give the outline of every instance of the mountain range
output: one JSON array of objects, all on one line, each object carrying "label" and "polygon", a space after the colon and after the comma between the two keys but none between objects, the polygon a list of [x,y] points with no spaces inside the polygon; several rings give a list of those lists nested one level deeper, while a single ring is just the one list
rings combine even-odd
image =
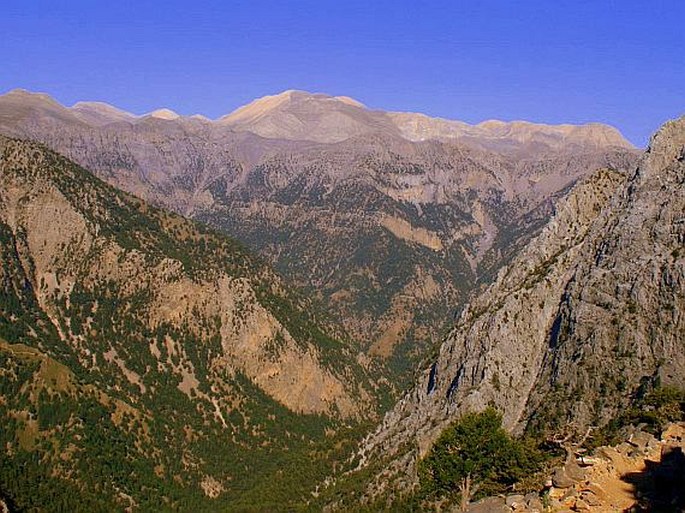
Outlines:
[{"label": "mountain range", "polygon": [[456,141],[501,151],[512,150],[519,151],[527,146],[531,151],[614,147],[634,148],[615,128],[598,123],[582,125],[547,125],[520,121],[508,122],[489,120],[475,125],[413,113],[376,111],[349,97],[290,90],[271,96],[265,96],[213,121],[202,115],[182,116],[167,108],[161,108],[143,115],[136,115],[102,102],[78,102],[70,108],[65,108],[48,95],[16,89],[5,94],[3,98],[4,115],[9,117],[26,115],[27,110],[41,111],[65,118],[71,116],[90,126],[101,126],[118,122],[138,123],[153,119],[176,121],[184,119],[198,121],[239,132],[249,132],[265,138],[326,143],[342,142],[352,137],[380,133],[402,137],[411,141],[437,140]]},{"label": "mountain range", "polygon": [[[503,423],[497,439],[507,444],[509,434],[542,445],[564,433],[574,436],[615,425],[622,414],[659,390],[685,390],[685,117],[669,122],[656,133],[645,153],[635,149],[613,128],[598,123],[579,126],[490,121],[474,125],[416,114],[373,111],[352,98],[292,91],[262,98],[216,120],[161,109],[139,116],[96,101],[65,107],[47,95],[15,90],[0,97],[0,422],[0,504],[17,511],[341,511],[455,507],[458,490],[417,504],[421,466],[460,421],[480,412]],[[676,403],[670,413],[684,419],[685,403]]]},{"label": "mountain range", "polygon": [[214,122],[197,116],[183,117],[163,109],[139,117],[100,103],[80,103],[68,109],[45,95],[16,90],[0,97],[0,131],[9,135],[36,140],[76,161],[110,184],[167,209],[208,224],[242,241],[272,264],[286,278],[316,298],[368,355],[385,360],[389,379],[401,389],[410,383],[412,370],[431,352],[472,288],[487,280],[549,219],[555,199],[581,177],[597,167],[631,168],[638,154],[613,128],[604,125],[556,126],[490,121],[475,126],[418,115],[376,112],[349,98],[290,91],[257,100]]}]

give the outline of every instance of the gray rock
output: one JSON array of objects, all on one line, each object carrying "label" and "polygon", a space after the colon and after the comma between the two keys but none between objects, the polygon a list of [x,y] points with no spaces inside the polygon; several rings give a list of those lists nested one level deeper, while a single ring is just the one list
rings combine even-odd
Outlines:
[{"label": "gray rock", "polygon": [[535,497],[527,501],[527,508],[530,513],[542,513],[545,509],[543,504],[539,497]]},{"label": "gray rock", "polygon": [[575,460],[569,459],[564,466],[565,471],[568,476],[575,481],[579,482],[585,479],[586,473],[578,464]]},{"label": "gray rock", "polygon": [[558,488],[564,489],[569,488],[582,481],[585,477],[585,473],[578,465],[573,462],[569,462],[561,468],[556,469],[552,478],[553,484]]},{"label": "gray rock", "polygon": [[519,494],[511,495],[507,496],[505,500],[505,504],[511,508],[517,508],[522,506],[526,504],[526,500],[524,496]]},{"label": "gray rock", "polygon": [[[415,439],[418,446],[417,456],[424,455],[434,440],[448,424],[467,411],[480,410],[492,403],[503,412],[504,426],[512,430],[544,416],[568,419],[582,433],[589,424],[606,422],[630,403],[628,391],[638,387],[643,376],[661,375],[664,384],[685,385],[685,317],[681,314],[685,309],[685,195],[681,192],[685,178],[685,163],[677,160],[685,143],[685,117],[665,125],[653,139],[638,168],[628,177],[614,171],[601,171],[576,185],[557,206],[555,216],[532,242],[463,310],[455,326],[442,345],[436,364],[440,375],[446,377],[429,398],[425,398],[425,381],[404,397],[365,444],[365,452]],[[555,486],[571,487],[574,480],[567,472],[558,472],[553,480]],[[610,459],[618,463],[621,456],[614,451]],[[627,443],[626,454],[636,448]]]},{"label": "gray rock", "polygon": [[657,439],[649,433],[642,431],[638,431],[631,435],[628,441],[633,446],[642,451],[655,447],[658,443]]},{"label": "gray rock", "polygon": [[504,499],[497,497],[489,497],[469,505],[466,513],[510,513],[510,508],[505,503]]}]

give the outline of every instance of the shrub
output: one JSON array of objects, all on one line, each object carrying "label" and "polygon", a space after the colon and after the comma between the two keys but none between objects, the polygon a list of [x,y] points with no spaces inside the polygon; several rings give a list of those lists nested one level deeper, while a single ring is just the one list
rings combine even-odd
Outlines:
[{"label": "shrub", "polygon": [[658,434],[664,429],[668,423],[673,422],[681,421],[685,419],[685,391],[672,387],[657,388],[647,394],[633,407],[627,410],[626,415],[625,423],[634,424],[646,423],[649,430],[650,429]]}]

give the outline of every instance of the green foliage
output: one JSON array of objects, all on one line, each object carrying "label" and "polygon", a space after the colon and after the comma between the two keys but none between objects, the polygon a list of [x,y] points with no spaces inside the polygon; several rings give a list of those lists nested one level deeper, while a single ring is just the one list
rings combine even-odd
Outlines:
[{"label": "green foliage", "polygon": [[[120,511],[127,505],[120,495],[121,491],[133,498],[139,511],[296,511],[304,508],[311,497],[309,491],[331,473],[336,463],[345,459],[368,427],[341,428],[333,419],[320,415],[298,415],[274,401],[242,374],[236,373],[232,384],[244,400],[241,409],[226,412],[227,428],[222,428],[202,411],[203,403],[194,404],[172,384],[157,381],[158,393],[154,398],[138,396],[138,408],[116,402],[90,384],[70,382],[67,391],[56,391],[46,373],[46,362],[52,361],[43,354],[20,345],[11,345],[0,341],[0,444],[7,449],[0,456],[0,495],[17,506],[16,511]],[[207,474],[230,486],[230,490],[211,500],[201,492],[199,484]]]},{"label": "green foliage", "polygon": [[668,423],[685,421],[685,391],[674,387],[667,386],[655,388],[643,394],[639,394],[632,406],[628,408],[602,428],[594,433],[586,445],[592,447],[603,445],[614,445],[621,441],[621,432],[624,427],[641,425],[644,429],[658,436]]},{"label": "green foliage", "polygon": [[502,492],[524,477],[537,470],[541,461],[541,454],[533,447],[511,437],[503,428],[501,415],[491,407],[480,413],[471,413],[465,415],[446,429],[434,444],[426,458],[420,462],[419,467],[422,495],[427,498],[436,497],[455,497],[458,493],[460,485],[468,476],[478,488],[478,495],[487,495]]},{"label": "green foliage", "polygon": [[627,420],[632,424],[637,424],[644,423],[655,431],[661,431],[668,423],[685,420],[685,391],[672,387],[655,388],[656,389],[645,395],[644,399],[640,400],[637,405],[627,411],[625,415]]}]

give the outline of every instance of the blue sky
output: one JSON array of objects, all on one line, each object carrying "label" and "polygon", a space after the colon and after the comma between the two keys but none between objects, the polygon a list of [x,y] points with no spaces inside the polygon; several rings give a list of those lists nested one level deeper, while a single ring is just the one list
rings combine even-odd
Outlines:
[{"label": "blue sky", "polygon": [[164,106],[185,114],[201,113],[215,118],[255,98],[293,88],[354,97],[372,108],[423,112],[430,115],[475,122],[493,118],[554,123],[601,121],[617,126],[631,141],[642,147],[661,122],[685,113],[685,1],[586,0],[512,1],[478,0],[460,1],[380,0],[179,2],[72,0],[29,1],[4,0],[0,20],[0,92],[17,87],[46,92],[68,105],[80,100],[102,100],[139,114]]}]

